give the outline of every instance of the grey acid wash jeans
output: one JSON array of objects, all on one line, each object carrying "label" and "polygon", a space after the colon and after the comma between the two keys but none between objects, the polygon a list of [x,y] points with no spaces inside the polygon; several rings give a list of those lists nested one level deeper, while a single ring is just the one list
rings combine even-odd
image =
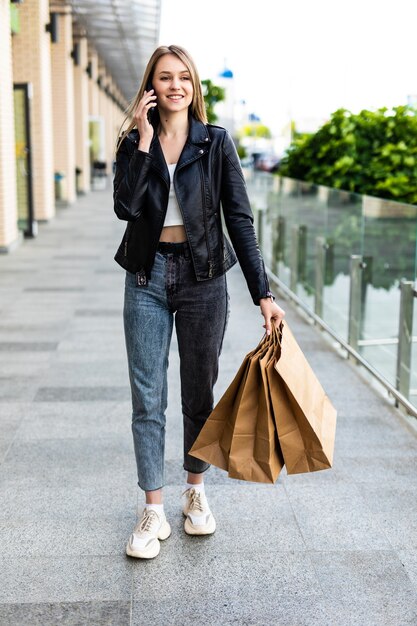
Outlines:
[{"label": "grey acid wash jeans", "polygon": [[164,465],[168,356],[174,321],[179,345],[184,457],[183,469],[197,474],[206,471],[211,465],[188,454],[213,407],[213,388],[218,376],[218,363],[229,313],[229,299],[225,275],[201,282],[196,281],[188,244],[178,244],[174,253],[157,252],[151,277],[146,286],[136,286],[136,276],[126,271],[124,306],[124,326],[132,400],[132,428],[139,487],[146,491],[157,490],[165,485]]}]

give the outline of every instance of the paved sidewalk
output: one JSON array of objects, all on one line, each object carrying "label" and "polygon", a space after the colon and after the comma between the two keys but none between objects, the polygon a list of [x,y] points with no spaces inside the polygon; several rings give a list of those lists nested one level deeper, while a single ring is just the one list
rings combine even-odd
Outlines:
[{"label": "paved sidewalk", "polygon": [[[55,220],[40,227],[40,235],[0,261],[0,625],[52,625],[241,626],[399,626],[417,623],[417,437],[404,420],[320,334],[286,305],[288,322],[338,411],[334,467],[327,471],[287,477],[284,470],[275,485],[262,485],[229,479],[226,473],[212,466],[206,475],[207,494],[217,521],[217,532],[211,537],[189,537],[184,533],[180,499],[185,473],[182,468],[182,420],[180,412],[177,347],[174,340],[171,351],[169,408],[167,418],[165,506],[173,532],[154,561],[129,560],[124,553],[126,540],[133,527],[138,493],[130,425],[130,397],[122,324],[123,271],[112,259],[125,226],[113,215],[110,191],[93,193],[66,209],[60,209]],[[254,307],[238,267],[228,274],[232,312],[224,345],[216,398],[225,390],[247,351],[257,344],[263,332],[258,308]]]}]

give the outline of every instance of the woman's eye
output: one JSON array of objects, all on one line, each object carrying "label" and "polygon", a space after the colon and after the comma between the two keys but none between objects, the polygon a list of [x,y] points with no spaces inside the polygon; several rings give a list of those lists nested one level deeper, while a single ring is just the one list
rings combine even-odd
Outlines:
[{"label": "woman's eye", "polygon": [[[161,81],[165,81],[172,80],[170,76],[161,76],[160,79]],[[188,76],[184,76],[180,78],[182,79],[180,80],[184,80],[189,81],[192,79]]]}]

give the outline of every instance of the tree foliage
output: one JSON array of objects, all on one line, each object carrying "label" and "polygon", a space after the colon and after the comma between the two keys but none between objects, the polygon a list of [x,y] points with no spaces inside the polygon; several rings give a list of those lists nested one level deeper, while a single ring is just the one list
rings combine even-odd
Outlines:
[{"label": "tree foliage", "polygon": [[278,174],[336,188],[413,204],[417,204],[417,110],[407,106],[399,106],[392,109],[382,108],[375,111],[363,110],[356,115],[343,108],[334,112],[329,120],[315,134],[295,138],[280,166]]},{"label": "tree foliage", "polygon": [[250,137],[270,139],[272,136],[270,129],[265,125],[259,122],[252,122],[252,123],[244,125],[240,131],[239,130],[239,135],[241,138],[246,137]]},{"label": "tree foliage", "polygon": [[225,89],[221,87],[216,85],[209,79],[201,80],[202,83],[204,100],[205,102],[208,121],[211,124],[217,121],[217,116],[214,111],[214,108],[217,102],[224,101],[225,99]]}]

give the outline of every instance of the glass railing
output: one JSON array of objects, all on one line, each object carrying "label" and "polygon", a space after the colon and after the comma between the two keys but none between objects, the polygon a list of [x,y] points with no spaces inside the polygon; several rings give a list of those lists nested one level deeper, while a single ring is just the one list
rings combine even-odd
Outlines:
[{"label": "glass railing", "polygon": [[417,315],[414,306],[416,266],[417,206],[390,201],[250,170],[245,172],[260,244],[265,261],[272,278],[283,288],[289,290],[309,313],[324,322],[336,337],[346,344],[390,386],[401,393],[413,406],[417,407],[417,345],[412,336],[413,320]]}]

